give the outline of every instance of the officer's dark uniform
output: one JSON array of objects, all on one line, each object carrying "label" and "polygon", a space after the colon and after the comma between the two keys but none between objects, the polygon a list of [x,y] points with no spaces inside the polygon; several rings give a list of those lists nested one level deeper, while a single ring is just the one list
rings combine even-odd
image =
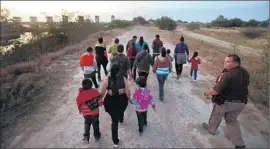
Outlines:
[{"label": "officer's dark uniform", "polygon": [[249,75],[246,69],[242,67],[238,66],[229,70],[225,70],[217,79],[217,82],[213,89],[220,94],[222,98],[221,102],[215,103],[208,123],[208,129],[209,133],[214,134],[220,124],[224,116],[227,128],[227,137],[231,140],[234,145],[239,146],[244,146],[244,142],[241,136],[240,126],[238,122],[237,118],[241,112],[244,108],[247,102],[248,91],[249,79]]}]

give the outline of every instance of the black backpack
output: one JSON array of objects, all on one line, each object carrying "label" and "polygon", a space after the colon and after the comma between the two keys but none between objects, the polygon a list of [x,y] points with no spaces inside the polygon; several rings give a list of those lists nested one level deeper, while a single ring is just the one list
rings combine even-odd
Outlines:
[{"label": "black backpack", "polygon": [[112,90],[112,94],[115,95],[119,95],[119,89],[123,89],[125,88],[125,84],[124,79],[122,76],[117,76],[116,80],[112,79],[111,76],[109,76],[108,81],[108,89],[111,90]]}]

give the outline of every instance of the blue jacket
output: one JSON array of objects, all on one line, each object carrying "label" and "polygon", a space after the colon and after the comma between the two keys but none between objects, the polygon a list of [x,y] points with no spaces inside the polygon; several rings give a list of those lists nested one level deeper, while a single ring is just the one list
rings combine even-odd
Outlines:
[{"label": "blue jacket", "polygon": [[136,43],[136,46],[139,52],[141,52],[143,50],[143,46],[146,45],[149,47],[147,42],[144,41],[142,47],[139,42],[138,40]]},{"label": "blue jacket", "polygon": [[174,54],[175,52],[175,54],[180,53],[184,53],[182,54],[187,53],[185,54],[189,55],[189,51],[188,47],[185,43],[181,42],[179,43],[175,46]]}]

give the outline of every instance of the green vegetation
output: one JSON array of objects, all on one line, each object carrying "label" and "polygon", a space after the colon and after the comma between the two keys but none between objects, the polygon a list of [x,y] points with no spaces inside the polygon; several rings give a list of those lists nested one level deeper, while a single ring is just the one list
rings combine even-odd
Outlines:
[{"label": "green vegetation", "polygon": [[193,30],[200,29],[200,24],[196,23],[190,23],[186,25],[186,28],[189,30]]},{"label": "green vegetation", "polygon": [[136,17],[131,21],[135,24],[139,24],[144,25],[149,23],[145,20],[146,19],[141,16],[137,17]]},{"label": "green vegetation", "polygon": [[111,22],[108,24],[109,29],[110,28],[124,28],[132,25],[131,21],[121,20],[115,20]]},{"label": "green vegetation", "polygon": [[156,20],[155,23],[155,24],[159,29],[173,31],[175,28],[176,30],[177,25],[175,21],[172,19],[166,16],[164,17],[162,17]]},{"label": "green vegetation", "polygon": [[254,19],[252,19],[246,22],[247,21],[242,21],[242,20],[238,18],[228,19],[226,18],[222,15],[221,15],[216,18],[216,19],[211,22],[211,26],[216,27],[264,27],[264,28],[269,26],[269,19],[264,21],[258,21]]},{"label": "green vegetation", "polygon": [[252,39],[260,37],[264,35],[265,34],[265,30],[260,29],[256,28],[246,28],[248,29],[241,30],[241,33],[244,37]]}]

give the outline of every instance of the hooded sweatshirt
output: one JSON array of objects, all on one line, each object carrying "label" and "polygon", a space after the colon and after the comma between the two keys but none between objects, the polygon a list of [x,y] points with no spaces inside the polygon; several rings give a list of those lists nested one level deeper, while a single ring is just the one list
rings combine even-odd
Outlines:
[{"label": "hooded sweatshirt", "polygon": [[155,106],[155,104],[153,98],[153,97],[150,90],[147,88],[139,88],[135,89],[135,91],[133,95],[133,98],[131,99],[131,103],[134,103],[136,107],[136,111],[139,112],[144,112],[148,110],[149,105]]},{"label": "hooded sweatshirt", "polygon": [[99,106],[103,105],[103,102],[100,97],[100,93],[95,89],[83,90],[81,87],[78,92],[77,99],[76,97],[77,107],[80,113],[81,114],[85,116],[94,116],[99,114],[99,110],[98,108],[96,109],[90,110],[90,109],[87,104],[87,102],[95,99],[98,98],[98,104]]},{"label": "hooded sweatshirt", "polygon": [[144,50],[142,51],[141,52],[137,54],[135,61],[135,65],[137,66],[137,70],[143,72],[149,72],[150,66],[151,65],[153,65],[153,60],[151,56],[147,51]]}]

